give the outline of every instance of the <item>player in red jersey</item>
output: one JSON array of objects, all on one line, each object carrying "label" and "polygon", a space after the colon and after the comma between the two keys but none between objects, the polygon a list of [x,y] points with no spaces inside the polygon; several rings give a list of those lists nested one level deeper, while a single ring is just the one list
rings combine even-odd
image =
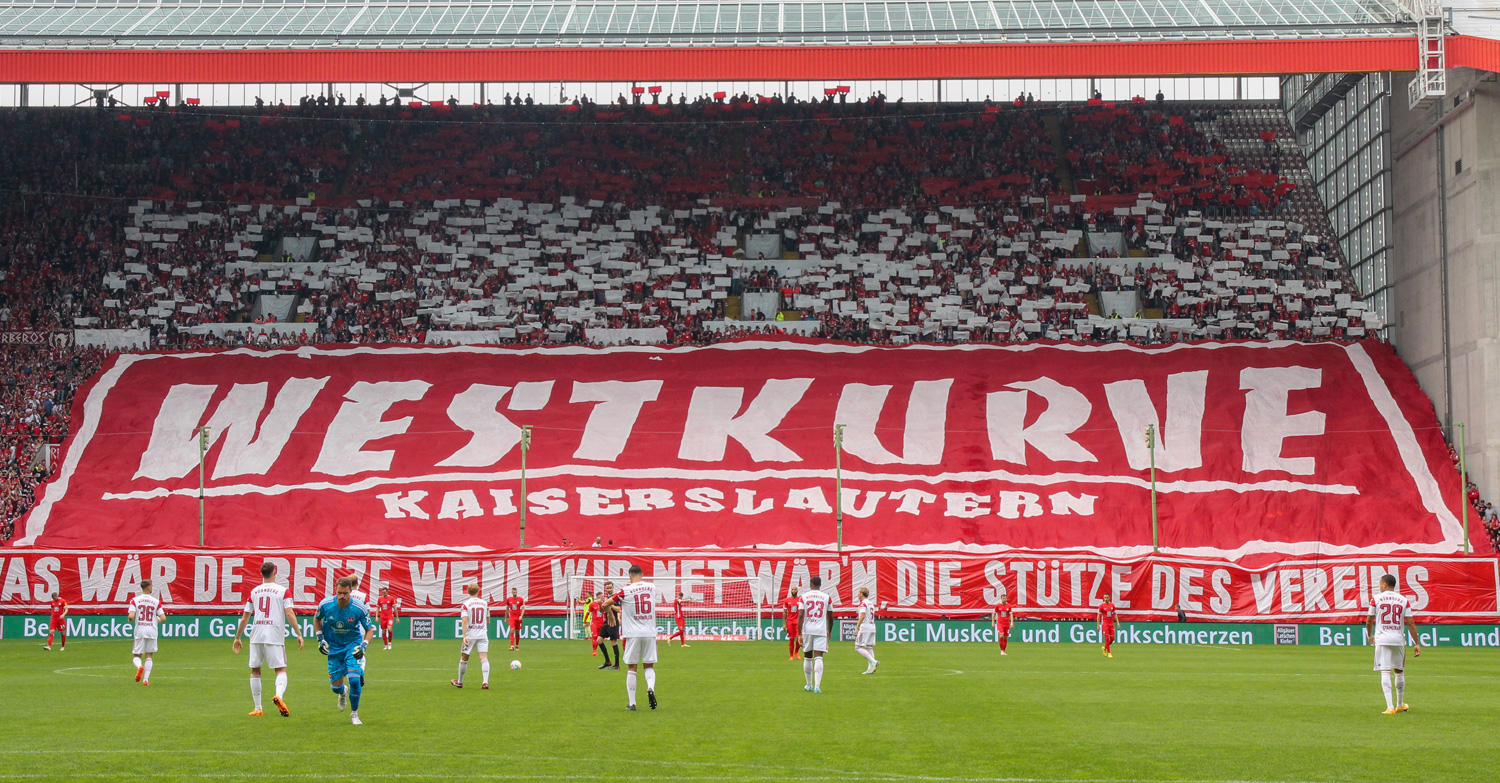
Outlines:
[{"label": "player in red jersey", "polygon": [[394,622],[399,618],[400,601],[391,595],[388,586],[381,586],[380,595],[376,603],[384,650],[392,650],[393,628]]},{"label": "player in red jersey", "polygon": [[526,600],[518,595],[518,588],[512,588],[510,597],[503,602],[509,623],[510,633],[510,650],[518,650],[521,637],[522,622],[524,617]]},{"label": "player in red jersey", "polygon": [[798,587],[792,586],[788,596],[779,606],[783,609],[785,628],[789,643],[789,660],[797,660],[801,646],[799,632],[799,613],[802,601],[798,596]]},{"label": "player in red jersey", "polygon": [[1103,650],[1106,657],[1112,658],[1111,646],[1115,638],[1115,629],[1117,622],[1116,608],[1111,600],[1111,596],[1106,594],[1104,603],[1099,607],[1097,621],[1103,644]]},{"label": "player in red jersey", "polygon": [[1006,594],[1002,593],[998,604],[994,607],[992,619],[1002,656],[1007,655],[1006,649],[1013,618],[1014,605],[1009,602]]},{"label": "player in red jersey", "polygon": [[690,601],[684,598],[683,590],[679,587],[676,592],[676,598],[673,604],[675,625],[675,632],[668,637],[669,644],[672,638],[679,638],[681,647],[691,647],[686,641],[686,624],[683,604]]},{"label": "player in red jersey", "polygon": [[61,643],[59,651],[65,651],[66,639],[66,624],[65,619],[68,614],[68,605],[66,601],[60,598],[58,592],[54,591],[51,594],[50,614],[48,634],[48,638],[44,648],[50,651],[53,640],[54,633],[61,637]]}]

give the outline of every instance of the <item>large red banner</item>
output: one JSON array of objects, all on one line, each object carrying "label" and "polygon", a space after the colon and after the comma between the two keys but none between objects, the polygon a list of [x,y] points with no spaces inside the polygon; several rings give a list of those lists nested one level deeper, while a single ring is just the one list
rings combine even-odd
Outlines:
[{"label": "large red banner", "polygon": [[[208,547],[402,547],[508,549],[520,546],[521,460],[526,459],[525,544],[563,547],[602,543],[632,547],[788,547],[845,545],[980,551],[1068,549],[1124,558],[1151,552],[1153,478],[1162,551],[1235,560],[1313,555],[1455,554],[1463,550],[1458,479],[1425,394],[1385,344],[1205,343],[1154,347],[1052,344],[881,347],[798,341],[746,341],[691,348],[318,347],[118,356],[76,397],[75,429],[57,475],[21,527],[21,546],[132,548],[199,545],[200,441]],[[835,424],[842,433],[836,473]]]},{"label": "large red banner", "polygon": [[[759,604],[765,610],[780,602],[794,585],[805,591],[814,575],[840,606],[852,607],[857,589],[868,587],[886,617],[985,615],[1004,591],[1027,619],[1087,618],[1110,595],[1124,617],[1136,620],[1175,620],[1177,607],[1194,620],[1348,622],[1361,620],[1383,574],[1393,574],[1422,622],[1492,622],[1497,620],[1498,561],[1489,557],[1291,558],[1254,570],[1223,560],[1169,556],[1121,560],[1084,553],[1013,552],[991,557],[952,552],[913,553],[878,550],[768,552],[764,550],[636,551],[593,549],[428,554],[405,552],[270,551],[250,553],[215,550],[102,551],[98,550],[0,550],[0,611],[41,611],[55,589],[83,612],[121,612],[143,577],[174,611],[196,613],[239,612],[249,589],[260,582],[260,563],[270,561],[297,604],[307,611],[332,592],[335,577],[358,573],[371,596],[387,585],[408,614],[451,613],[466,596],[465,586],[478,582],[482,595],[498,602],[516,588],[534,611],[558,612],[606,578],[623,585],[629,565],[638,563],[668,596],[680,587],[688,599],[709,608]],[[749,590],[715,587],[725,577],[748,578]]]}]

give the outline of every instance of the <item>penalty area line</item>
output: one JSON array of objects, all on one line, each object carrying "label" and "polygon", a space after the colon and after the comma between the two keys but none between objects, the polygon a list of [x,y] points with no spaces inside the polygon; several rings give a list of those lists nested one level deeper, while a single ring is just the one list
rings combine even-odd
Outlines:
[{"label": "penalty area line", "polygon": [[[815,769],[813,776],[799,775],[796,779],[807,781],[855,781],[868,780],[917,783],[1157,783],[1158,778],[1086,778],[951,776]],[[315,754],[324,755],[452,757],[452,753],[364,750],[216,749],[191,748],[185,749],[92,749],[0,748],[0,755],[100,755],[129,754],[294,755]],[[637,772],[611,774],[612,779],[638,781],[670,780],[693,781],[726,781],[743,780],[784,782],[787,778],[782,767],[760,764],[638,759],[613,759],[618,764],[653,767],[697,767],[765,770],[772,774],[719,773],[706,771],[701,774],[665,774]],[[382,773],[380,777],[388,779],[451,779],[598,780],[598,773],[440,773]],[[197,773],[192,777],[232,779],[290,779],[307,777],[304,773],[232,772]],[[1174,779],[1172,783],[1341,783],[1342,779],[1323,781],[1199,778],[1195,779]],[[110,770],[88,772],[91,777],[124,779],[161,775],[161,771],[133,771]],[[56,777],[49,773],[0,773],[0,779],[34,779]],[[527,756],[534,761],[580,763],[577,757]],[[488,754],[465,758],[500,758]]]},{"label": "penalty area line", "polygon": [[[816,775],[796,775],[796,780],[830,781],[845,780],[931,781],[935,783],[1158,783],[1162,778],[1124,777],[967,777],[942,777],[938,775],[894,775],[877,773],[871,774]],[[547,774],[543,772],[461,772],[457,774],[433,774],[429,772],[380,772],[382,780],[598,780],[598,774]],[[614,780],[786,780],[786,774],[764,775],[723,774],[701,775],[617,775],[609,775]],[[303,772],[192,772],[194,778],[221,778],[225,780],[244,780],[249,777],[264,780],[286,780],[309,777]],[[1172,783],[1311,783],[1311,781],[1262,780],[1230,780],[1226,778],[1175,778]],[[160,771],[116,771],[89,772],[90,777],[107,778],[133,778],[156,777]],[[0,780],[33,780],[56,777],[51,772],[0,772]],[[335,775],[335,780],[354,777],[352,775]]]}]

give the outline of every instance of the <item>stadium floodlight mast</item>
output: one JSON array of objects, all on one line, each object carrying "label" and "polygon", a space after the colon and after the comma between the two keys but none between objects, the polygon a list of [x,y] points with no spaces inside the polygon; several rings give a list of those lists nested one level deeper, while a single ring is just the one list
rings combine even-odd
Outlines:
[{"label": "stadium floodlight mast", "polygon": [[525,548],[525,526],[527,501],[526,486],[526,459],[531,443],[532,427],[528,425],[521,427],[520,454],[520,498],[519,521],[519,548]]},{"label": "stadium floodlight mast", "polygon": [[1158,552],[1159,546],[1156,476],[1154,453],[1156,442],[1156,425],[1148,425],[1145,430],[1145,442],[1148,449],[1150,461],[1150,500],[1153,552]]},{"label": "stadium floodlight mast", "polygon": [[200,428],[198,438],[200,450],[198,470],[199,486],[198,498],[199,524],[199,547],[205,546],[205,472],[204,468],[207,451],[210,445],[210,428],[207,424]]},{"label": "stadium floodlight mast", "polygon": [[837,542],[838,550],[842,551],[843,541],[843,518],[841,490],[841,459],[842,447],[845,424],[834,424],[833,440],[835,452],[835,503],[837,534]]}]

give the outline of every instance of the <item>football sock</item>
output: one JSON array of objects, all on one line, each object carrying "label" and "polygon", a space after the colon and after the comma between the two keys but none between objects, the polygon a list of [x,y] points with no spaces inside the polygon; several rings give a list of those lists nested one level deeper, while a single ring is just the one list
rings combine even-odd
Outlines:
[{"label": "football sock", "polygon": [[597,653],[599,646],[597,637],[591,638],[591,650],[593,653]]},{"label": "football sock", "polygon": [[463,683],[468,666],[468,661],[460,661],[458,668],[457,681],[461,684]]},{"label": "football sock", "polygon": [[345,695],[345,689],[344,685],[340,684],[332,684],[331,687],[332,692],[339,695]]},{"label": "football sock", "polygon": [[275,694],[277,698],[283,697],[287,687],[287,673],[283,671],[275,674]]},{"label": "football sock", "polygon": [[823,659],[821,656],[814,658],[813,677],[813,684],[815,688],[820,688],[821,678],[823,674]]},{"label": "football sock", "polygon": [[1394,681],[1394,701],[1396,706],[1404,705],[1404,693],[1405,683],[1404,672],[1396,672],[1393,677]]},{"label": "football sock", "polygon": [[789,640],[789,656],[795,656],[797,651],[796,648],[796,639],[793,635]]},{"label": "football sock", "polygon": [[47,646],[51,646],[53,642],[53,633],[49,632],[47,639]]},{"label": "football sock", "polygon": [[1395,705],[1393,703],[1393,694],[1392,673],[1389,671],[1381,671],[1382,687],[1388,709],[1393,709]]},{"label": "football sock", "polygon": [[482,680],[484,684],[488,683],[490,672],[490,662],[486,659],[481,662]]},{"label": "football sock", "polygon": [[1002,652],[1005,652],[1007,647],[1007,637],[1002,636],[999,641],[999,645]]},{"label": "football sock", "polygon": [[608,667],[610,659],[609,654],[609,649],[607,645],[600,644],[597,649],[603,653],[604,661],[604,665]]},{"label": "football sock", "polygon": [[250,675],[250,689],[255,710],[262,710],[262,685],[260,675]]},{"label": "football sock", "polygon": [[810,687],[813,685],[813,662],[811,658],[804,658],[804,670],[805,684]]},{"label": "football sock", "polygon": [[614,661],[613,666],[619,666],[621,663],[621,653],[619,643],[612,644],[614,655]]},{"label": "football sock", "polygon": [[146,659],[144,663],[144,680],[149,681],[153,667],[154,659]]},{"label": "football sock", "polygon": [[349,702],[351,711],[358,711],[362,690],[362,679],[359,675],[351,674],[348,678],[348,682],[350,694]]},{"label": "football sock", "polygon": [[138,669],[142,668],[143,664],[142,659],[138,656],[134,656],[132,659],[132,665]]},{"label": "football sock", "polygon": [[655,683],[656,679],[654,667],[644,669],[644,673],[646,685],[648,691],[654,691]]},{"label": "football sock", "polygon": [[868,648],[860,647],[856,647],[856,652],[863,657],[873,666],[875,662],[875,658],[873,654],[873,651]]},{"label": "football sock", "polygon": [[632,706],[636,705],[636,699],[637,683],[636,672],[632,670],[627,672],[626,679],[626,685],[628,700],[628,704]]},{"label": "football sock", "polygon": [[58,632],[60,640],[60,644],[65,647],[66,643],[66,634],[65,630],[59,630]]}]

